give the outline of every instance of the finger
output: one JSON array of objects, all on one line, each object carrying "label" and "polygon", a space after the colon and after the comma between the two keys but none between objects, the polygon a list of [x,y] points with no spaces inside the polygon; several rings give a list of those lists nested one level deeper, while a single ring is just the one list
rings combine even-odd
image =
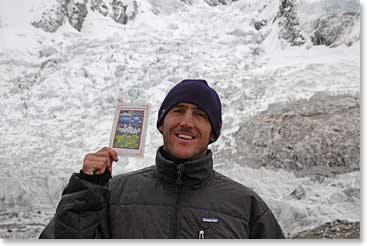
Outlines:
[{"label": "finger", "polygon": [[98,174],[103,174],[108,166],[109,165],[105,162],[96,161],[92,161],[88,160],[90,161],[86,161],[84,166],[83,167],[83,172],[89,175]]},{"label": "finger", "polygon": [[106,166],[107,165],[111,162],[111,160],[108,154],[107,153],[104,155],[100,154],[98,157],[98,155],[94,153],[95,154],[87,154],[85,157],[83,164],[84,166],[86,163],[87,162],[104,162]]},{"label": "finger", "polygon": [[111,174],[112,172],[112,161],[110,157],[108,156],[107,158],[105,155],[103,156],[90,155],[87,159],[87,161],[98,162],[103,162],[107,167],[110,172]]},{"label": "finger", "polygon": [[[94,172],[98,174],[102,171],[98,171],[101,169],[104,172],[107,167],[111,174],[112,172],[112,161],[118,161],[118,156],[116,151],[111,148],[107,147],[105,147],[94,153],[90,153],[86,155],[85,155],[83,163],[83,171],[88,174],[93,175]],[[103,162],[103,167],[101,168],[97,166],[96,166],[98,162]]]},{"label": "finger", "polygon": [[95,157],[103,158],[107,160],[108,160],[109,163],[112,163],[113,161],[112,157],[110,156],[109,152],[104,150],[104,151],[101,150],[93,154],[94,158]]},{"label": "finger", "polygon": [[108,167],[110,167],[109,170],[112,169],[112,163],[113,161],[108,151],[100,151],[94,154],[94,155],[90,157],[90,160],[97,161],[101,161],[105,162]]},{"label": "finger", "polygon": [[107,151],[111,159],[115,161],[118,161],[118,156],[117,152],[113,149],[108,147],[104,147],[100,150],[103,151]]},{"label": "finger", "polygon": [[92,155],[97,156],[110,158],[109,152],[105,150],[100,150]]},{"label": "finger", "polygon": [[85,160],[90,161],[99,161],[104,162],[102,161],[110,162],[110,160],[109,156],[100,156],[93,154],[89,155],[89,156],[85,158]]},{"label": "finger", "polygon": [[112,173],[112,162],[110,160],[106,160],[102,162],[95,162],[95,167],[96,167],[94,171],[94,174],[104,174],[107,168],[109,171],[111,175]]},{"label": "finger", "polygon": [[90,159],[89,160],[89,161],[99,163],[103,163],[104,167],[103,165],[103,170],[104,172],[106,168],[107,168],[112,175],[112,162],[110,158],[104,157],[95,157]]},{"label": "finger", "polygon": [[101,166],[99,167],[101,168],[96,169],[94,172],[94,174],[100,175],[104,173],[107,167],[108,166],[103,165]]},{"label": "finger", "polygon": [[90,161],[88,161],[88,160],[84,162],[83,167],[83,172],[89,175],[93,175],[95,170],[97,167],[96,168],[96,163],[94,163]]}]

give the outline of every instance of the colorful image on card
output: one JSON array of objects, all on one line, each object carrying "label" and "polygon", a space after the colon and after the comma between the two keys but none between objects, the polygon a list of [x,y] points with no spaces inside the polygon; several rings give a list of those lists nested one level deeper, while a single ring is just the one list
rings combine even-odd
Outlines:
[{"label": "colorful image on card", "polygon": [[142,127],[144,115],[144,111],[130,110],[121,110],[119,113],[119,117],[118,122],[116,128],[116,132],[113,147],[118,148],[139,149],[142,130]]}]

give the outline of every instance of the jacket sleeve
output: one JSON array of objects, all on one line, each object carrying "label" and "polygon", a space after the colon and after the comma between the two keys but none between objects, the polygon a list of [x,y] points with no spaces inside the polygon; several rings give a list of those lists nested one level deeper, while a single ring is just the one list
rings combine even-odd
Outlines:
[{"label": "jacket sleeve", "polygon": [[83,238],[110,238],[111,236],[109,225],[108,212],[109,205],[108,201],[109,193],[107,186],[99,184],[83,179],[83,175],[73,173],[67,186],[63,191],[61,200],[57,206],[56,213],[54,217],[41,234],[39,238],[58,238],[62,239]]},{"label": "jacket sleeve", "polygon": [[258,216],[253,224],[251,225],[250,230],[250,238],[257,239],[285,239],[285,237],[279,224],[270,209],[267,208],[263,213]]}]

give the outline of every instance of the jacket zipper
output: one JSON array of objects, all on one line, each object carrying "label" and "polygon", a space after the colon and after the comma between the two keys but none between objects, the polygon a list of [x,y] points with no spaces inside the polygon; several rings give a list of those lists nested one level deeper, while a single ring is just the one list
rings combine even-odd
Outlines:
[{"label": "jacket zipper", "polygon": [[204,234],[204,230],[200,230],[199,233],[199,239],[205,239]]},{"label": "jacket zipper", "polygon": [[180,205],[181,205],[182,193],[182,175],[184,167],[184,165],[183,164],[179,164],[177,168],[177,176],[176,183],[178,187],[177,194],[177,196],[175,206],[173,220],[173,225],[170,238],[176,239],[178,236],[179,215]]}]

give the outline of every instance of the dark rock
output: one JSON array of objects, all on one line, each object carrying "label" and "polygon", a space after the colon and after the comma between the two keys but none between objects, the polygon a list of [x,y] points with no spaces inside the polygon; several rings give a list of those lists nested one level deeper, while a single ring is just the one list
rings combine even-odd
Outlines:
[{"label": "dark rock", "polygon": [[122,24],[126,24],[137,16],[138,6],[135,0],[126,1],[122,0],[114,0],[111,2],[104,2],[107,0],[86,0],[82,1],[68,0],[54,0],[55,2],[52,8],[45,11],[40,20],[36,20],[31,23],[34,26],[48,32],[54,32],[68,20],[71,26],[75,28],[76,30],[81,31],[83,24],[88,13],[88,8],[92,11],[96,11],[104,16],[110,17],[112,19],[116,22]]},{"label": "dark rock", "polygon": [[355,13],[351,12],[341,13],[321,18],[317,22],[314,34],[311,38],[313,44],[318,45],[324,45],[334,47],[344,43],[345,45],[350,46],[355,42],[359,40],[359,32],[357,36],[351,36],[352,30],[354,26],[359,20],[360,14]]},{"label": "dark rock", "polygon": [[40,28],[45,31],[50,32],[55,32],[60,26],[64,24],[66,18],[69,22],[76,30],[80,31],[82,27],[84,20],[88,13],[85,0],[83,3],[72,0],[56,0],[55,3],[51,9],[47,9],[42,15],[41,19],[32,22],[31,24],[36,27]]},{"label": "dark rock", "polygon": [[290,239],[360,239],[360,222],[351,222],[344,220],[338,220],[338,219],[334,221],[326,223],[318,227],[300,232],[293,235],[288,235],[287,238]]},{"label": "dark rock", "polygon": [[126,15],[127,5],[125,4],[120,0],[113,0],[111,4],[112,8],[112,18],[115,22],[123,24],[126,24],[128,20],[127,13]]},{"label": "dark rock", "polygon": [[137,1],[133,0],[128,1],[124,0],[114,0],[111,2],[105,2],[105,0],[91,0],[90,2],[91,10],[93,11],[97,11],[101,14],[105,16],[109,16],[116,22],[120,24],[126,24],[130,21],[134,19],[135,19],[136,16],[138,11],[138,6]]},{"label": "dark rock", "polygon": [[182,2],[188,5],[192,5],[192,0],[179,0]]},{"label": "dark rock", "polygon": [[76,30],[81,31],[82,26],[86,17],[88,13],[85,1],[84,3],[77,2],[73,0],[69,0],[69,1],[66,6],[67,14],[68,19],[71,26],[73,26]]},{"label": "dark rock", "polygon": [[296,11],[295,4],[296,0],[282,0],[277,14],[273,21],[278,20],[278,24],[281,28],[280,27],[279,38],[286,40],[293,46],[300,46],[306,43],[306,37],[302,32],[299,26],[299,22]]},{"label": "dark rock", "polygon": [[283,105],[279,104],[269,106],[268,110],[242,123],[239,131],[234,134],[237,146],[241,146],[237,150],[236,161],[245,165],[257,168],[261,166],[271,168],[282,168],[293,171],[299,176],[312,175],[332,176],[338,174],[359,170],[360,154],[360,115],[359,98],[355,96],[338,96],[316,95],[307,101],[299,101]]},{"label": "dark rock", "polygon": [[104,0],[92,0],[90,1],[91,9],[92,11],[96,11],[103,15],[103,16],[107,16],[109,12],[108,7],[108,5],[104,2],[102,1]]},{"label": "dark rock", "polygon": [[254,26],[256,30],[259,30],[265,26],[266,26],[267,22],[266,20],[261,20],[259,21],[254,21]]},{"label": "dark rock", "polygon": [[226,5],[227,5],[233,2],[238,1],[239,0],[205,0],[206,3],[210,6]]},{"label": "dark rock", "polygon": [[64,24],[64,19],[66,15],[66,12],[64,7],[63,4],[58,1],[49,9],[42,13],[42,14],[39,20],[32,21],[31,24],[36,27],[41,29],[47,32],[55,32],[60,26]]},{"label": "dark rock", "polygon": [[316,17],[312,22],[309,28],[304,25],[300,25],[300,22],[304,22],[299,12],[303,9],[297,7],[299,3],[295,0],[281,0],[278,12],[272,22],[279,24],[280,29],[278,33],[279,38],[287,41],[292,46],[300,46],[306,44],[308,49],[311,44],[316,45],[325,45],[331,47],[335,47],[343,44],[350,46],[355,42],[360,40],[359,24],[360,20],[359,1],[321,1],[319,6],[327,16]]},{"label": "dark rock", "polygon": [[360,190],[359,188],[349,187],[343,190],[343,191],[347,196],[351,197],[355,197],[359,199],[360,197]]}]

